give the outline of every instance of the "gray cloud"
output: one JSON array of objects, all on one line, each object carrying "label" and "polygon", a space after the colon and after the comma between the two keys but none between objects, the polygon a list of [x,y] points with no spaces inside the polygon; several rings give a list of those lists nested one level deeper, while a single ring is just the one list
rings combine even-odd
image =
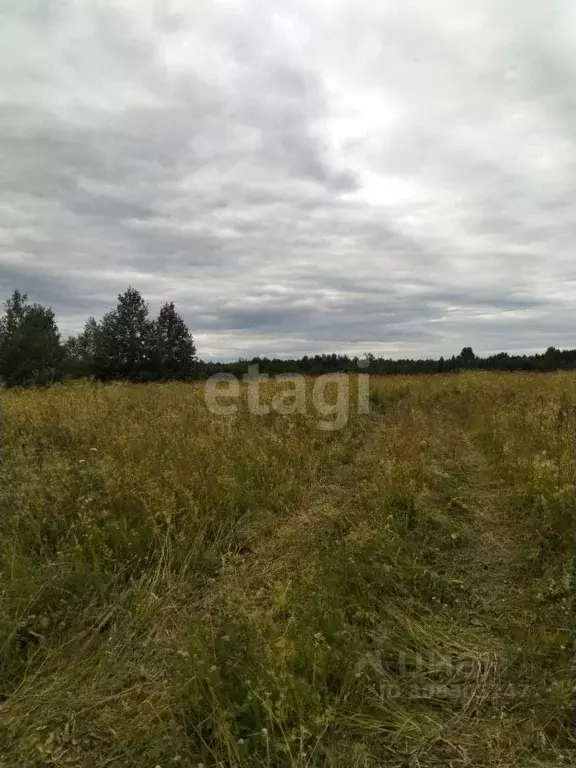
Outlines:
[{"label": "gray cloud", "polygon": [[459,9],[447,1],[381,4],[367,0],[330,0],[257,3],[253,0],[95,3],[12,1],[0,9],[0,299],[17,287],[54,308],[65,333],[78,331],[88,315],[101,316],[130,283],[141,290],[155,310],[163,300],[175,300],[189,324],[203,357],[371,351],[400,356],[452,354],[468,343],[478,352],[540,350],[549,344],[575,346],[571,331],[576,315],[575,205],[576,179],[576,12],[569,0],[509,2],[504,10],[485,0],[472,0]]}]

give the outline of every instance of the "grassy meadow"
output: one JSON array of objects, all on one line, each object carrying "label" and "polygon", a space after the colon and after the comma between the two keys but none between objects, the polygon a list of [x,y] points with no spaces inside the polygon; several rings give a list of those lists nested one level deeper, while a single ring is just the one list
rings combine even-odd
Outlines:
[{"label": "grassy meadow", "polygon": [[[0,463],[0,768],[83,767],[417,768],[479,766],[541,768],[574,764],[575,745],[571,738],[572,649],[571,644],[573,527],[575,515],[576,378],[571,374],[522,375],[471,373],[461,375],[371,378],[370,414],[352,412],[342,430],[321,431],[311,404],[306,414],[257,416],[249,412],[244,389],[237,416],[218,416],[207,410],[202,384],[109,385],[76,384],[1,393],[3,441]],[[265,395],[272,398],[284,384],[269,382]]]}]

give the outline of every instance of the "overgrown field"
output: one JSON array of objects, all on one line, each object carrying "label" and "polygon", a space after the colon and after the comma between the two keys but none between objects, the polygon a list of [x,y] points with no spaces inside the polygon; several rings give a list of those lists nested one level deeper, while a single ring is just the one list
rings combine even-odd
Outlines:
[{"label": "overgrown field", "polygon": [[[371,413],[353,413],[343,429],[328,433],[317,429],[318,414],[256,416],[244,405],[237,417],[215,416],[206,407],[201,384],[58,386],[48,390],[3,392],[3,452],[0,468],[0,766],[150,767],[409,768],[480,766],[551,768],[575,763],[571,726],[571,636],[576,380],[571,374],[519,375],[479,374],[371,379]],[[267,395],[286,385],[270,383]]]}]

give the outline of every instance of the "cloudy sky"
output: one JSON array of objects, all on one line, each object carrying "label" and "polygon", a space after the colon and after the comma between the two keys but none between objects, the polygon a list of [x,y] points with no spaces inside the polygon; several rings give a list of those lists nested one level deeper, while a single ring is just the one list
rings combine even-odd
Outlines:
[{"label": "cloudy sky", "polygon": [[164,300],[175,300],[193,333],[201,356],[221,359],[256,354],[298,355],[322,351],[411,356],[449,355],[470,343],[476,352],[541,350],[550,345],[576,347],[576,3],[572,0],[482,0],[158,0],[4,0],[0,7],[0,300],[17,287],[55,309],[63,334],[79,331],[88,315],[101,316],[130,283],[141,291],[155,311]]}]

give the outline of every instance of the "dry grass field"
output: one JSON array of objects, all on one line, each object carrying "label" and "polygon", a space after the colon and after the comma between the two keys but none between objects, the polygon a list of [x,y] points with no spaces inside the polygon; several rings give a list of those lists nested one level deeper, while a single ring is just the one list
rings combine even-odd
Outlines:
[{"label": "dry grass field", "polygon": [[[576,379],[571,375],[472,374],[371,379],[371,413],[352,412],[344,428],[329,432],[317,429],[317,413],[259,416],[250,413],[244,398],[236,417],[216,416],[205,407],[203,384],[103,385],[81,384],[3,393],[3,449],[0,467],[0,767],[85,767],[424,768],[437,767],[553,768],[574,763],[571,718],[572,656],[571,637]],[[265,386],[269,398],[283,385],[273,381]]]}]

